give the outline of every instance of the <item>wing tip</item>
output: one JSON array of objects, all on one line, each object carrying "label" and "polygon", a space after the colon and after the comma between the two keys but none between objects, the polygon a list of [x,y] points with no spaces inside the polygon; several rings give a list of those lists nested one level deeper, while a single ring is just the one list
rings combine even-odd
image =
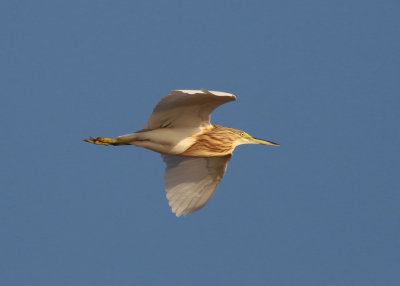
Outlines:
[{"label": "wing tip", "polygon": [[190,94],[196,94],[200,93],[209,94],[217,96],[230,97],[234,100],[236,100],[236,96],[234,94],[226,92],[218,91],[210,91],[206,89],[202,88],[199,90],[174,90],[171,92],[180,92]]},{"label": "wing tip", "polygon": [[166,198],[167,196],[169,207],[170,205],[171,212],[175,214],[177,218],[182,216],[186,217],[191,214],[199,210],[205,206],[205,204],[199,206],[191,207],[187,205],[183,205],[175,200],[175,201],[170,198],[167,193]]}]

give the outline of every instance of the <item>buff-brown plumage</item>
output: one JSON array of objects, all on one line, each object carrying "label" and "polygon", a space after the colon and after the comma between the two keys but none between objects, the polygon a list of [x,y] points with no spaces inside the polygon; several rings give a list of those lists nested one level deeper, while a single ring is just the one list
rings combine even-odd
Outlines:
[{"label": "buff-brown plumage", "polygon": [[200,134],[196,135],[194,143],[186,150],[179,155],[186,156],[206,157],[219,156],[224,156],[232,153],[236,146],[235,142],[240,138],[240,134],[242,131],[235,129],[212,124],[209,128],[204,129]]}]

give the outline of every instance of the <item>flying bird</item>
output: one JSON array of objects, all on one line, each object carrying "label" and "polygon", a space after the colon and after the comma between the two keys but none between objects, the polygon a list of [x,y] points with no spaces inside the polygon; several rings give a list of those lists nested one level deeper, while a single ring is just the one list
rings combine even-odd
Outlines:
[{"label": "flying bird", "polygon": [[259,144],[280,146],[276,143],[256,138],[241,130],[215,125],[210,122],[211,113],[222,104],[236,100],[235,95],[225,92],[202,90],[173,90],[157,104],[146,125],[140,131],[120,136],[115,139],[99,137],[83,140],[98,145],[132,145],[146,148],[160,153],[166,165],[166,169],[164,178],[167,198],[172,211],[177,216],[186,216],[204,207],[214,194],[225,173],[233,152],[236,147],[243,144]]}]

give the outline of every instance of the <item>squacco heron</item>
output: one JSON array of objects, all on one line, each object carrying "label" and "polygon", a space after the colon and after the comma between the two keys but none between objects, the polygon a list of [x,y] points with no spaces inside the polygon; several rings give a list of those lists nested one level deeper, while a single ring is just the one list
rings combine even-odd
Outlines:
[{"label": "squacco heron", "polygon": [[164,178],[168,201],[173,213],[177,216],[186,216],[204,207],[214,194],[225,173],[233,152],[236,147],[243,144],[260,144],[278,146],[280,145],[273,142],[255,138],[241,130],[215,125],[210,123],[211,114],[216,108],[225,103],[236,100],[235,95],[228,93],[203,90],[174,90],[157,104],[145,127],[137,132],[120,136],[115,139],[101,137],[86,139],[84,141],[100,145],[132,145],[142,147],[161,153],[163,159],[166,164],[166,169]]}]

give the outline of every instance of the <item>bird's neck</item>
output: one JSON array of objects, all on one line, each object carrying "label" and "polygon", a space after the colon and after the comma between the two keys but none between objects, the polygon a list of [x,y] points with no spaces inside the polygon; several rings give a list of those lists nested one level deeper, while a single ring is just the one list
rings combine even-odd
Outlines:
[{"label": "bird's neck", "polygon": [[200,133],[196,135],[194,142],[189,148],[180,155],[186,156],[201,157],[207,157],[224,156],[232,153],[236,146],[235,146],[231,136],[226,136],[230,134],[226,132],[226,129],[231,129],[229,128],[217,125],[211,125],[210,127],[203,129]]}]

